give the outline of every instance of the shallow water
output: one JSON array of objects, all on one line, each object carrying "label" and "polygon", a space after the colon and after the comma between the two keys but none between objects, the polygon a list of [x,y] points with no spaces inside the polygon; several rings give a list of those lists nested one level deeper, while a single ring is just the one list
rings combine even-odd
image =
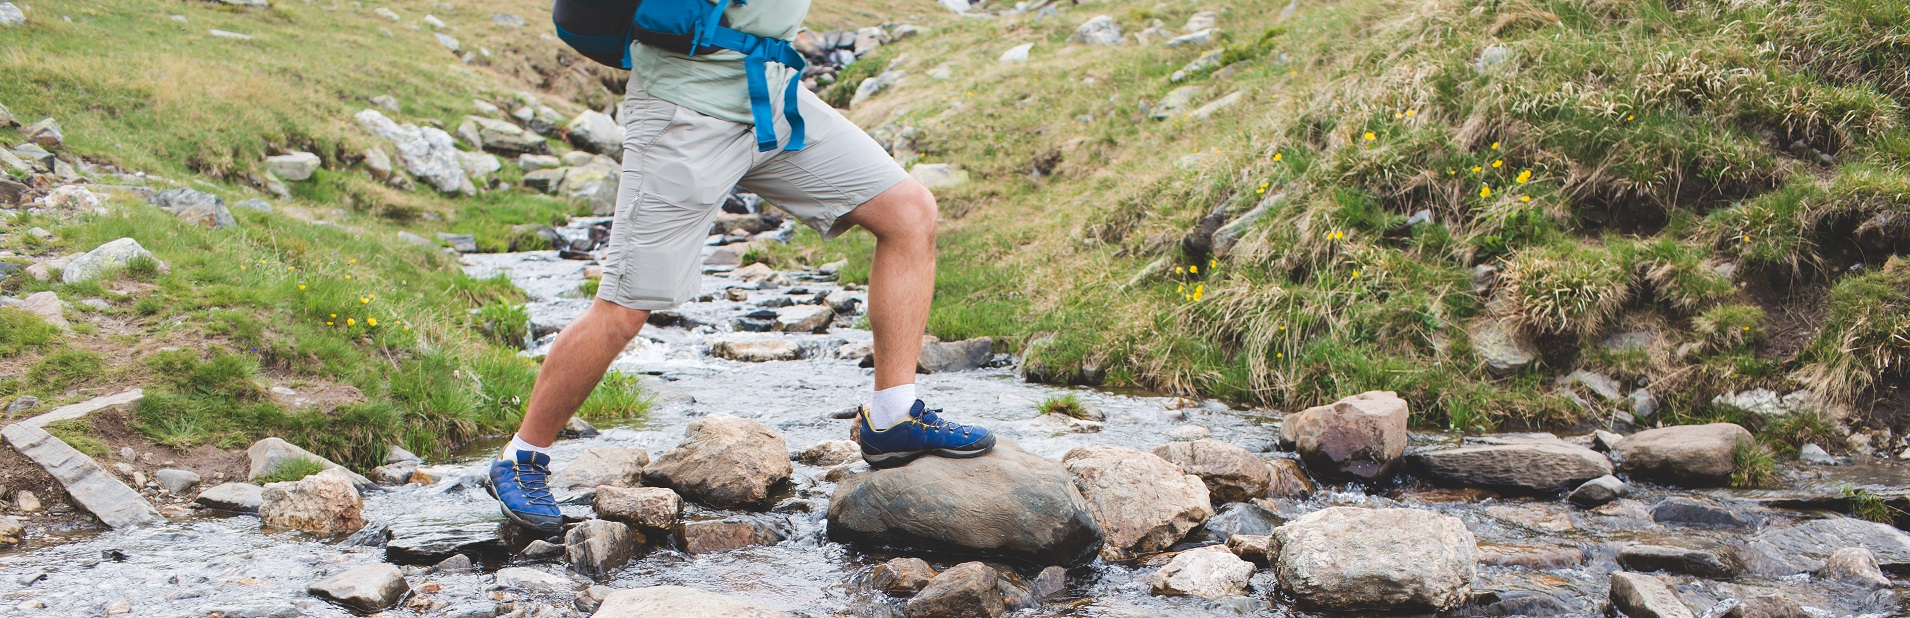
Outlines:
[{"label": "shallow water", "polygon": [[[262,532],[255,517],[205,515],[157,527],[104,533],[53,546],[33,539],[22,549],[0,556],[0,615],[95,616],[114,601],[130,601],[135,616],[203,616],[223,609],[241,615],[350,616],[350,612],[310,598],[306,583],[349,566],[383,560],[383,550],[284,532]],[[1504,556],[1522,566],[1481,565],[1474,591],[1533,591],[1561,597],[1576,615],[1601,615],[1616,543],[1632,542],[1722,549],[1742,533],[1665,527],[1635,516],[1660,497],[1687,492],[1637,487],[1631,499],[1592,513],[1553,500],[1514,499],[1407,484],[1366,493],[1354,488],[1323,491],[1309,500],[1279,505],[1287,517],[1334,505],[1409,505],[1459,516],[1478,537],[1482,555]],[[857,405],[870,386],[870,371],[826,352],[816,359],[745,364],[709,357],[703,344],[713,329],[652,328],[616,362],[615,370],[656,375],[696,397],[690,405],[661,405],[640,421],[606,429],[596,438],[559,441],[555,458],[559,465],[588,447],[641,447],[656,457],[676,444],[689,421],[721,412],[757,420],[781,432],[792,452],[820,441],[847,438],[847,423],[830,415]],[[1279,414],[1263,410],[1235,410],[1212,402],[1192,407],[1174,398],[1027,384],[1006,368],[920,376],[924,398],[957,419],[979,421],[1038,455],[1055,458],[1080,445],[1121,445],[1150,451],[1180,426],[1199,425],[1218,438],[1256,450],[1272,450]],[[864,587],[867,570],[895,554],[861,551],[827,541],[823,516],[833,484],[820,480],[824,469],[798,464],[791,487],[766,517],[784,520],[792,533],[787,542],[701,556],[659,549],[608,576],[602,583],[618,588],[676,583],[721,592],[804,616],[900,616],[900,603]],[[1155,565],[1098,563],[1070,572],[1068,591],[1024,616],[1308,616],[1278,597],[1270,570],[1256,572],[1250,597],[1219,602],[1150,596],[1147,581]],[[496,444],[487,441],[448,462],[436,462],[444,480],[432,486],[409,486],[371,492],[366,497],[366,519],[403,531],[501,523],[496,505],[475,482]],[[1774,579],[1745,576],[1728,583],[1680,578],[1688,602],[1709,601],[1712,616],[1758,590],[1780,590],[1824,616],[1906,615],[1898,595],[1847,589],[1801,577]],[[505,272],[530,294],[534,321],[547,330],[565,322],[588,303],[574,294],[585,263],[538,252],[466,256],[473,275]],[[1717,493],[1744,500],[1810,506],[1785,496],[1834,494],[1848,483],[1901,495],[1910,477],[1902,466],[1875,465],[1788,470],[1786,491]],[[726,331],[729,318],[756,309],[755,302],[787,292],[788,288],[753,291],[748,302],[720,300],[733,279],[711,274],[702,286],[718,300],[686,305],[681,313]],[[407,574],[414,589],[430,581],[443,588],[429,597],[456,607],[491,602],[490,574]],[[1098,433],[1076,433],[1067,423],[1035,412],[1038,400],[1071,391],[1108,416]],[[547,597],[514,593],[506,598],[531,616],[575,615],[570,595]],[[870,340],[870,333],[839,326],[826,335],[792,335],[827,350]],[[1770,523],[1813,514],[1780,508],[1763,513]],[[790,287],[833,289],[834,283],[798,278]],[[736,514],[692,507],[687,517],[697,519]],[[1457,441],[1453,436],[1421,434],[1415,445]],[[561,574],[561,563],[530,563],[532,567]],[[400,605],[390,616],[421,615]],[[1479,608],[1465,608],[1448,615],[1479,615]],[[588,506],[572,505],[566,510],[587,515]],[[34,601],[46,609],[18,609]]]}]

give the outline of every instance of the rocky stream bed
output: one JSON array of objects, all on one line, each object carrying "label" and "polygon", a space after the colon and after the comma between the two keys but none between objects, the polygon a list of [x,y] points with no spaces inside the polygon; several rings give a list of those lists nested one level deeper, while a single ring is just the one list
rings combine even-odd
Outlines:
[{"label": "rocky stream bed", "polygon": [[[1778,488],[1746,491],[1672,486],[1716,486],[1716,443],[1737,438],[1729,425],[1622,436],[1606,433],[1462,436],[1405,430],[1406,402],[1375,392],[1293,414],[1138,393],[1069,389],[1024,382],[1010,358],[973,341],[934,344],[924,360],[923,397],[956,419],[984,424],[1007,439],[994,455],[969,461],[930,460],[874,475],[858,462],[845,417],[867,393],[869,332],[852,327],[863,294],[825,272],[735,268],[739,245],[711,246],[702,299],[654,319],[613,368],[642,376],[656,403],[649,415],[628,424],[580,431],[557,444],[559,499],[580,525],[546,539],[506,526],[479,481],[496,443],[474,444],[455,460],[395,464],[363,480],[361,520],[325,514],[333,536],[266,528],[259,516],[208,508],[167,522],[54,540],[30,538],[0,556],[0,615],[73,616],[583,616],[1038,616],[1363,615],[1698,616],[1901,616],[1910,611],[1896,587],[1910,571],[1910,534],[1835,513],[1852,487],[1901,505],[1910,471],[1884,460],[1780,465]],[[505,274],[530,294],[534,352],[589,302],[576,291],[591,262],[536,251],[465,256],[473,275]],[[269,503],[306,490],[348,502],[355,478],[330,473],[264,491],[268,519],[283,527],[313,527]],[[1092,409],[1084,418],[1040,414],[1038,401],[1071,391]],[[589,239],[590,219],[556,231],[566,239]],[[232,509],[258,509],[242,495]]]}]

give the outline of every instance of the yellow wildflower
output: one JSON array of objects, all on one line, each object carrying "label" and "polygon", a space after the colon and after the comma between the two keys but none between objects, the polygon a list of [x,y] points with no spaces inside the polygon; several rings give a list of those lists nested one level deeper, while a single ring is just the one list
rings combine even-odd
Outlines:
[{"label": "yellow wildflower", "polygon": [[352,277],[353,276],[348,274],[343,277],[348,280],[352,278]]},{"label": "yellow wildflower", "polygon": [[1286,330],[1286,326],[1284,325],[1280,325],[1282,326],[1279,326],[1278,330],[1282,331]]},{"label": "yellow wildflower", "polygon": [[1634,115],[1628,114],[1625,119],[1626,121],[1630,121],[1634,119],[1635,117]]},{"label": "yellow wildflower", "polygon": [[1398,119],[1404,117],[1404,114],[1401,112],[1395,112],[1394,117],[1394,118]]},{"label": "yellow wildflower", "polygon": [[1185,287],[1184,283],[1177,286],[1177,293],[1185,293]]},{"label": "yellow wildflower", "polygon": [[1356,278],[1360,277],[1361,273],[1362,272],[1358,270],[1354,270],[1352,273],[1352,278]]},{"label": "yellow wildflower", "polygon": [[1473,173],[1477,173],[1481,172],[1483,168],[1480,166],[1474,166],[1470,169]]},{"label": "yellow wildflower", "polygon": [[1496,150],[1500,149],[1500,142],[1496,141],[1492,143],[1491,148],[1492,150]]},{"label": "yellow wildflower", "polygon": [[1405,116],[1410,117],[1414,117],[1416,114],[1416,110],[1408,110],[1405,112]]},{"label": "yellow wildflower", "polygon": [[353,259],[348,259],[348,264],[355,264],[356,262],[355,258],[351,258]]},{"label": "yellow wildflower", "polygon": [[1210,259],[1209,265],[1211,270],[1217,268],[1217,259]]},{"label": "yellow wildflower", "polygon": [[1530,202],[1532,198],[1528,195],[1521,195],[1521,202]]},{"label": "yellow wildflower", "polygon": [[1516,181],[1521,184],[1528,183],[1532,175],[1531,171],[1529,170],[1524,170],[1517,176]]},{"label": "yellow wildflower", "polygon": [[1503,160],[1496,160],[1492,163],[1492,167],[1496,169],[1502,167],[1503,163]]},{"label": "yellow wildflower", "polygon": [[240,267],[240,268],[242,271],[246,270],[247,267],[246,266],[242,264]]},{"label": "yellow wildflower", "polygon": [[332,326],[336,324],[332,321],[327,320],[326,325],[328,326]]},{"label": "yellow wildflower", "polygon": [[329,317],[334,318],[336,317],[336,314],[334,313],[330,314],[329,313]]},{"label": "yellow wildflower", "polygon": [[1747,332],[1751,330],[1751,326],[1743,326],[1743,331]]},{"label": "yellow wildflower", "polygon": [[1298,73],[1297,70],[1290,70],[1290,75],[1295,75],[1296,77]]},{"label": "yellow wildflower", "polygon": [[1175,273],[1178,274],[1184,274],[1185,272],[1185,268],[1183,267],[1176,267],[1175,269]]},{"label": "yellow wildflower", "polygon": [[1284,354],[1282,353],[1276,353],[1276,358],[1284,358]]},{"label": "yellow wildflower", "polygon": [[1283,157],[1283,153],[1276,153],[1272,158],[1273,161],[1280,161]]},{"label": "yellow wildflower", "polygon": [[366,321],[366,325],[373,327],[377,326],[377,322],[375,318],[368,317]]},{"label": "yellow wildflower", "polygon": [[357,323],[356,322],[355,318],[348,318],[347,321],[348,326],[350,325],[354,325]]},{"label": "yellow wildflower", "polygon": [[1197,285],[1195,291],[1193,295],[1193,300],[1198,301],[1202,299],[1204,295],[1204,285]]},{"label": "yellow wildflower", "polygon": [[1480,193],[1480,197],[1490,197],[1492,192],[1491,188],[1488,186],[1482,186]]},{"label": "yellow wildflower", "polygon": [[1189,273],[1196,274],[1198,273],[1198,265],[1189,265],[1188,268]]},{"label": "yellow wildflower", "polygon": [[298,287],[299,290],[304,290],[306,289],[306,285],[302,284],[299,284]]},{"label": "yellow wildflower", "polygon": [[1376,139],[1376,135],[1372,132],[1366,132],[1363,137],[1367,141],[1372,141]]}]

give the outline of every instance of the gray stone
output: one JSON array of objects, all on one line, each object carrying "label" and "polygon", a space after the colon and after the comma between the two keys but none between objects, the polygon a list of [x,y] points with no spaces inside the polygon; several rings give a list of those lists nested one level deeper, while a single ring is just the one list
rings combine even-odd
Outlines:
[{"label": "gray stone", "polygon": [[19,132],[29,141],[42,147],[50,149],[59,149],[63,144],[64,137],[61,127],[55,119],[49,117],[20,128]]},{"label": "gray stone", "polygon": [[1628,486],[1615,476],[1608,475],[1586,481],[1566,496],[1567,501],[1582,508],[1595,508],[1611,502],[1626,495],[1628,491]]},{"label": "gray stone", "polygon": [[17,6],[11,2],[0,2],[0,27],[10,27],[22,25],[26,22],[26,17],[23,11]]},{"label": "gray stone", "polygon": [[1118,46],[1123,44],[1123,33],[1117,21],[1112,17],[1105,15],[1099,15],[1092,18],[1085,22],[1069,37],[1068,42],[1092,45]]},{"label": "gray stone", "polygon": [[469,571],[475,568],[475,564],[470,557],[464,554],[453,554],[432,566],[431,573],[449,573]]},{"label": "gray stone", "polygon": [[918,360],[917,370],[921,373],[937,373],[970,370],[980,368],[993,359],[993,338],[979,337],[955,342],[944,342],[938,341],[926,342],[922,345]]},{"label": "gray stone", "polygon": [[338,469],[345,473],[357,487],[368,487],[374,485],[370,480],[351,471],[338,464],[276,437],[269,437],[260,440],[247,449],[249,463],[248,480],[255,480],[273,474],[290,461],[301,459],[318,463],[326,469]]},{"label": "gray stone", "polygon": [[154,474],[154,479],[170,492],[179,495],[183,495],[201,482],[201,477],[197,474],[188,470],[170,469],[159,469]]},{"label": "gray stone", "polygon": [[1292,443],[1310,473],[1317,478],[1371,482],[1390,478],[1402,461],[1407,443],[1407,425],[1410,414],[1407,403],[1392,392],[1374,391],[1346,398],[1329,405],[1312,407],[1287,417],[1281,424],[1281,435],[1284,442]]},{"label": "gray stone", "polygon": [[1773,593],[1753,596],[1744,599],[1723,614],[1720,618],[1812,618],[1812,614],[1790,598],[1781,593]]},{"label": "gray stone", "polygon": [[457,39],[447,34],[440,32],[434,32],[432,36],[444,47],[453,52],[457,52],[461,50],[461,44]]},{"label": "gray stone", "polygon": [[39,402],[37,398],[31,395],[22,395],[11,402],[5,410],[5,414],[9,416],[14,416],[33,409],[38,406]]},{"label": "gray stone", "polygon": [[43,321],[64,330],[70,330],[70,326],[64,316],[65,305],[58,297],[56,293],[51,291],[41,291],[29,295],[19,304],[18,308],[38,317]]},{"label": "gray stone", "polygon": [[1626,545],[1619,549],[1616,557],[1620,566],[1627,570],[1642,572],[1663,572],[1711,578],[1730,578],[1735,571],[1714,553],[1695,549],[1652,545]]},{"label": "gray stone", "polygon": [[1835,465],[1838,461],[1821,447],[1815,444],[1807,444],[1799,449],[1798,459],[1805,463],[1817,465]]},{"label": "gray stone", "polygon": [[437,564],[458,555],[478,555],[503,553],[505,549],[498,522],[483,520],[466,523],[451,523],[427,518],[409,519],[394,521],[387,529],[388,538],[385,544],[385,560],[396,564],[415,565]]},{"label": "gray stone", "polygon": [[1165,550],[1204,523],[1214,514],[1206,486],[1200,477],[1183,473],[1180,467],[1150,453],[1122,447],[1092,446],[1072,449],[1062,460],[1081,495],[1087,499],[1089,510],[1106,541],[1100,555],[1108,561],[1125,560]]},{"label": "gray stone", "polygon": [[1211,500],[1216,503],[1241,502],[1266,496],[1272,481],[1272,472],[1267,463],[1244,448],[1220,440],[1203,439],[1190,442],[1178,442],[1165,444],[1154,449],[1154,454],[1180,467],[1183,472],[1201,478],[1208,488]]},{"label": "gray stone", "polygon": [[938,190],[954,188],[967,183],[969,179],[969,173],[953,163],[919,163],[910,167],[909,175],[930,190]]},{"label": "gray stone", "polygon": [[795,305],[776,310],[776,330],[783,332],[801,332],[826,333],[837,312],[827,306],[817,305]]},{"label": "gray stone", "polygon": [[396,604],[410,589],[397,566],[385,563],[375,563],[353,568],[310,584],[308,590],[311,594],[362,612],[376,612]]},{"label": "gray stone", "polygon": [[1202,47],[1212,44],[1220,32],[1216,29],[1208,29],[1175,37],[1166,41],[1166,46],[1171,48],[1178,47]]},{"label": "gray stone", "polygon": [[561,160],[557,157],[549,155],[523,154],[516,159],[517,163],[522,170],[528,173],[542,170],[559,168],[563,166]]},{"label": "gray stone", "polygon": [[603,486],[632,487],[641,483],[645,466],[651,462],[648,453],[641,449],[613,447],[590,448],[566,465],[551,478],[550,486],[559,489],[585,489]]},{"label": "gray stone", "polygon": [[260,199],[253,198],[240,201],[234,204],[235,207],[247,209],[268,214],[273,213],[273,208],[270,203]]},{"label": "gray stone", "polygon": [[1485,318],[1471,322],[1468,329],[1475,354],[1492,370],[1503,373],[1515,371],[1533,365],[1538,359],[1538,350],[1531,336],[1500,320]]},{"label": "gray stone", "polygon": [[1884,575],[1875,557],[1869,550],[1862,547],[1846,547],[1836,551],[1826,558],[1824,566],[1818,571],[1818,575],[1824,579],[1875,588],[1887,588],[1891,586],[1890,580]]},{"label": "gray stone", "polygon": [[549,144],[544,138],[513,123],[480,116],[466,116],[458,129],[460,134],[473,146],[481,147],[489,151],[519,154],[548,154],[550,150]]},{"label": "gray stone", "polygon": [[790,534],[788,522],[777,516],[738,516],[715,520],[704,520],[685,523],[678,530],[683,551],[692,554],[714,553],[760,545],[776,545],[788,539]]},{"label": "gray stone", "polygon": [[1214,28],[1218,22],[1219,14],[1215,11],[1207,10],[1198,12],[1189,18],[1181,28],[1182,31],[1191,33]]},{"label": "gray stone", "polygon": [[788,614],[753,603],[698,589],[679,586],[656,586],[616,591],[606,597],[591,618],[655,618],[665,616],[685,618],[791,618]]},{"label": "gray stone", "polygon": [[1616,445],[1615,458],[1623,470],[1638,478],[1672,484],[1688,486],[1711,486],[1726,484],[1735,470],[1734,450],[1741,444],[1754,444],[1754,437],[1742,427],[1728,423],[1714,423],[1705,425],[1683,425],[1647,430],[1626,437]]},{"label": "gray stone", "polygon": [[454,234],[441,232],[436,234],[436,238],[447,245],[454,250],[460,253],[473,253],[477,252],[477,248],[474,236],[469,234]]},{"label": "gray stone", "polygon": [[886,70],[875,76],[865,79],[857,85],[856,92],[851,96],[850,108],[854,109],[881,93],[899,85],[906,77],[906,72],[901,70]]},{"label": "gray stone", "polygon": [[266,158],[266,168],[273,174],[282,179],[292,181],[303,181],[309,179],[321,165],[321,160],[315,153],[297,151],[284,155],[270,156]]},{"label": "gray stone", "polygon": [[40,200],[44,208],[75,214],[107,214],[108,210],[104,206],[100,197],[82,185],[64,185],[53,189]]},{"label": "gray stone", "polygon": [[565,535],[565,556],[572,569],[588,577],[602,577],[629,562],[638,552],[644,541],[643,536],[622,523],[597,519],[592,519],[572,527]]},{"label": "gray stone", "polygon": [[995,570],[980,562],[966,562],[941,572],[906,604],[904,614],[909,618],[996,618],[1006,612],[998,581],[999,577]]},{"label": "gray stone", "polygon": [[1203,89],[1198,86],[1182,86],[1169,91],[1152,109],[1152,114],[1154,118],[1163,120],[1188,114],[1186,109],[1192,106],[1197,97],[1201,95]]},{"label": "gray stone", "polygon": [[491,18],[492,22],[511,28],[522,28],[528,24],[522,17],[507,13],[495,13]]},{"label": "gray stone", "polygon": [[1408,459],[1416,474],[1444,483],[1514,492],[1559,492],[1596,478],[1613,474],[1613,466],[1605,456],[1589,449],[1560,442],[1461,447],[1418,453]]},{"label": "gray stone", "polygon": [[1644,574],[1616,571],[1611,574],[1609,595],[1613,608],[1620,614],[1628,618],[1696,618],[1682,602],[1673,588],[1661,578]]},{"label": "gray stone", "polygon": [[379,485],[402,485],[408,483],[411,477],[420,467],[420,463],[416,461],[400,461],[379,466],[371,470],[368,476],[372,481]]},{"label": "gray stone", "polygon": [[750,335],[730,335],[721,337],[713,337],[708,340],[712,355],[726,359],[747,362],[761,362],[791,360],[796,360],[805,357],[805,349],[796,341],[781,337],[766,337]]},{"label": "gray stone", "polygon": [[501,159],[495,155],[483,152],[473,152],[459,151],[458,155],[460,167],[466,175],[474,179],[480,179],[489,177],[502,169]]},{"label": "gray stone", "polygon": [[683,500],[676,492],[668,488],[652,487],[638,487],[634,488],[608,486],[598,488],[594,498],[594,508],[598,517],[629,524],[645,530],[656,531],[670,531],[676,527],[684,508]]},{"label": "gray stone", "polygon": [[837,290],[826,295],[823,302],[838,314],[851,315],[857,313],[857,305],[861,302],[861,298],[854,293],[843,290]]},{"label": "gray stone", "polygon": [[1004,438],[988,455],[970,459],[921,458],[906,466],[854,475],[837,482],[828,510],[828,536],[837,541],[878,546],[896,546],[927,550],[953,550],[973,555],[998,556],[1049,565],[1077,566],[1090,561],[1101,548],[1102,539],[1087,502],[1062,464],[1028,453]]},{"label": "gray stone", "polygon": [[758,422],[718,413],[698,420],[686,428],[684,441],[660,458],[645,472],[648,482],[675,489],[687,498],[721,508],[756,505],[768,499],[771,488],[786,481],[794,471],[787,455],[787,447],[781,435]]},{"label": "gray stone", "polygon": [[362,498],[354,486],[353,474],[341,468],[331,468],[298,481],[277,482],[265,485],[261,495],[259,514],[262,526],[286,530],[297,530],[322,535],[336,535],[354,532],[365,526]]},{"label": "gray stone", "polygon": [[517,592],[534,594],[555,593],[568,593],[584,587],[582,584],[562,576],[552,574],[531,567],[511,567],[498,570],[494,575],[494,583],[504,589]]},{"label": "gray stone", "polygon": [[151,259],[164,272],[168,268],[133,238],[121,238],[100,245],[70,261],[62,272],[62,280],[70,284],[97,278],[109,272],[126,268],[131,261],[140,258]]},{"label": "gray stone", "polygon": [[1861,548],[1870,552],[1881,568],[1893,570],[1910,569],[1910,535],[1889,525],[1842,517],[1828,517],[1785,526],[1768,527],[1747,538],[1744,549],[1737,554],[1746,563],[1748,571],[1771,577],[1780,577],[1816,572],[1824,568],[1832,554],[1845,548]]},{"label": "gray stone", "polygon": [[1681,496],[1673,496],[1660,501],[1651,508],[1650,512],[1654,521],[1663,524],[1674,524],[1705,528],[1751,528],[1757,526],[1757,518],[1745,514],[1729,506],[1713,500]]},{"label": "gray stone", "polygon": [[998,62],[1003,63],[1023,63],[1029,60],[1030,53],[1034,44],[1032,43],[1024,43],[1010,48],[1002,53],[998,58]]},{"label": "gray stone", "polygon": [[860,448],[855,442],[848,440],[830,440],[817,443],[799,452],[795,457],[796,461],[809,465],[826,467],[850,463],[860,460],[861,456]]},{"label": "gray stone", "polygon": [[1287,522],[1284,518],[1259,504],[1267,504],[1263,501],[1258,503],[1238,502],[1228,504],[1221,508],[1203,526],[1204,530],[1216,540],[1225,541],[1235,536],[1268,536],[1275,529]]},{"label": "gray stone", "polygon": [[155,195],[150,200],[152,204],[175,215],[183,220],[213,229],[225,229],[238,225],[221,197],[207,193],[185,188],[165,190]]},{"label": "gray stone", "polygon": [[906,557],[897,557],[877,566],[872,570],[870,578],[871,584],[874,588],[896,596],[906,597],[911,596],[923,589],[938,573],[926,562],[918,558]]},{"label": "gray stone", "polygon": [[408,124],[400,125],[376,110],[366,109],[353,116],[367,132],[390,141],[397,150],[399,162],[407,172],[442,192],[449,193],[459,192],[470,186],[470,182],[463,172],[454,143],[450,135],[434,127],[421,128]]},{"label": "gray stone", "polygon": [[23,423],[15,423],[0,430],[0,435],[17,451],[40,466],[62,486],[74,504],[88,511],[109,527],[120,528],[164,521],[164,517],[142,496],[102,468],[94,460],[38,427]]},{"label": "gray stone", "polygon": [[623,150],[624,130],[616,121],[608,115],[592,110],[585,110],[569,122],[565,127],[570,144],[582,150],[597,154],[615,157],[621,157]]},{"label": "gray stone", "polygon": [[1606,375],[1582,369],[1578,369],[1563,377],[1560,382],[1567,385],[1580,385],[1591,391],[1605,401],[1614,401],[1626,398],[1621,385],[1615,380]]},{"label": "gray stone", "polygon": [[1275,566],[1280,586],[1304,606],[1338,611],[1423,609],[1446,610],[1466,600],[1476,572],[1475,537],[1458,518],[1417,509],[1333,507],[1306,515],[1274,531],[1274,545],[1279,548]]},{"label": "gray stone", "polygon": [[1238,557],[1224,546],[1211,545],[1179,553],[1151,579],[1150,586],[1152,594],[1174,596],[1194,596],[1211,601],[1244,594],[1247,590],[1249,579],[1254,569],[1252,564]]},{"label": "gray stone", "polygon": [[231,482],[218,485],[203,491],[195,499],[195,503],[217,510],[240,513],[256,513],[262,502],[263,487],[252,483]]}]

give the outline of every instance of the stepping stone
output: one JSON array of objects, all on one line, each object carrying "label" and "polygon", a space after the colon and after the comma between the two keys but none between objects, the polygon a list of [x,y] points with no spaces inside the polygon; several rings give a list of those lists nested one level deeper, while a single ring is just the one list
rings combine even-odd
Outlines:
[{"label": "stepping stone", "polygon": [[164,517],[145,499],[89,457],[39,427],[17,422],[0,431],[0,435],[15,449],[41,466],[63,486],[74,502],[93,514],[109,527],[120,528],[164,521]]}]

